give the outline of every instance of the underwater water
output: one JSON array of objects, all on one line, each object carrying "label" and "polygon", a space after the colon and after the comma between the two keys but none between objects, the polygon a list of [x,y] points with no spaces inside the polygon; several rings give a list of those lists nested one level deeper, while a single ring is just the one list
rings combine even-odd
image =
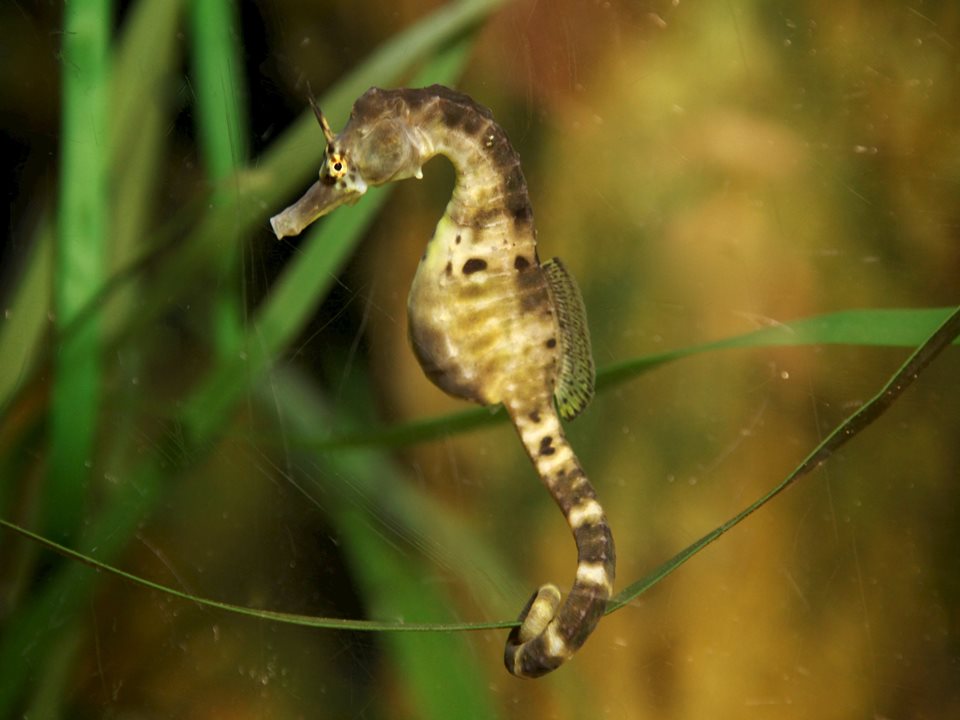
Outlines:
[{"label": "underwater water", "polygon": [[[544,679],[521,682],[502,669],[505,628],[398,632],[403,623],[509,623],[541,582],[569,588],[577,564],[575,543],[504,417],[447,397],[426,379],[407,343],[406,298],[417,264],[450,195],[454,172],[443,158],[426,165],[423,179],[376,190],[297,237],[276,241],[267,222],[315,181],[325,146],[306,99],[315,93],[335,130],[343,126],[354,99],[368,87],[447,83],[489,107],[521,155],[543,258],[561,257],[583,291],[600,379],[599,395],[566,431],[607,512],[618,546],[617,592],[640,580],[779,483],[838,425],[876,393],[932,329],[926,309],[957,306],[960,264],[960,5],[931,2],[597,2],[214,2],[138,1],[63,8],[9,4],[0,9],[2,142],[9,213],[0,259],[0,577],[0,717],[237,718],[450,718],[954,717],[960,714],[960,422],[957,348],[947,348],[886,413],[807,476],[605,619],[573,659]],[[16,532],[12,524],[162,587],[146,588]],[[349,626],[211,607],[201,600],[301,616],[378,622]],[[784,331],[775,345],[753,336],[724,349],[709,344],[768,328]],[[817,315],[826,319],[808,333],[795,323]]]}]

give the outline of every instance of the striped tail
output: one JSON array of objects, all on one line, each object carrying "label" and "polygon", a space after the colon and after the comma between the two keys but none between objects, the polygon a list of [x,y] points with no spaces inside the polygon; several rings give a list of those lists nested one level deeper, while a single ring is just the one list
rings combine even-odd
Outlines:
[{"label": "striped tail", "polygon": [[504,659],[507,670],[518,677],[535,678],[554,670],[574,654],[590,635],[604,613],[615,577],[615,552],[613,538],[604,513],[593,489],[562,431],[557,413],[552,404],[547,404],[534,411],[512,407],[508,402],[507,406],[525,448],[543,482],[563,512],[574,536],[578,552],[577,579],[562,605],[560,591],[552,584],[543,585],[530,599],[518,618],[522,624],[511,631],[506,643]]}]

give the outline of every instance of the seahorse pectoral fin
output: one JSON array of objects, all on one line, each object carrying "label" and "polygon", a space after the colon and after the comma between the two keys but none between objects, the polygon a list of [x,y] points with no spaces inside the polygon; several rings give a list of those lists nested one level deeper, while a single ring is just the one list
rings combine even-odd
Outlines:
[{"label": "seahorse pectoral fin", "polygon": [[297,235],[313,222],[341,205],[356,203],[363,194],[361,190],[354,188],[343,188],[332,182],[321,180],[315,182],[298,201],[270,219],[271,226],[277,238]]},{"label": "seahorse pectoral fin", "polygon": [[558,258],[553,258],[542,265],[556,309],[560,334],[561,360],[557,383],[554,394],[560,414],[566,420],[571,420],[581,413],[590,402],[594,394],[595,372],[585,308],[580,291],[572,277]]}]

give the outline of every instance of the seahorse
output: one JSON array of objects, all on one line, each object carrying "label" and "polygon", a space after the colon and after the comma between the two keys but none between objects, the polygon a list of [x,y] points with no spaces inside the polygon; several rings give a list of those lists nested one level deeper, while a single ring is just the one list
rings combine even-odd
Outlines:
[{"label": "seahorse", "polygon": [[528,600],[506,642],[504,660],[507,670],[518,677],[537,678],[557,668],[581,647],[603,615],[615,578],[615,549],[610,527],[594,490],[564,434],[559,419],[572,420],[593,397],[594,369],[584,307],[578,288],[559,259],[540,263],[529,196],[519,157],[489,109],[465,95],[438,85],[415,89],[370,89],[356,101],[345,128],[335,136],[315,101],[310,100],[327,145],[319,177],[300,200],[270,219],[277,238],[299,234],[307,225],[341,205],[356,203],[368,188],[411,177],[422,178],[422,166],[435,155],[445,155],[454,166],[456,177],[452,196],[419,263],[408,298],[408,336],[425,375],[447,394],[481,404],[503,404],[539,477],[561,509],[574,536],[578,553],[576,580],[564,602],[557,587],[546,583]]}]

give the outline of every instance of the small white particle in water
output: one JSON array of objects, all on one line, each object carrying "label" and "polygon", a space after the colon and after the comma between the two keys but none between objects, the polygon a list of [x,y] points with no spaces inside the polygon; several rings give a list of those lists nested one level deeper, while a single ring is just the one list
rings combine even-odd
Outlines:
[{"label": "small white particle in water", "polygon": [[780,372],[780,377],[782,380],[786,380],[790,379],[790,375],[788,371],[784,370]]},{"label": "small white particle in water", "polygon": [[688,478],[688,485],[693,486],[697,484],[698,480],[695,476]]},{"label": "small white particle in water", "polygon": [[10,308],[6,308],[4,312],[4,315],[5,319],[10,319],[12,315],[12,312]]}]

